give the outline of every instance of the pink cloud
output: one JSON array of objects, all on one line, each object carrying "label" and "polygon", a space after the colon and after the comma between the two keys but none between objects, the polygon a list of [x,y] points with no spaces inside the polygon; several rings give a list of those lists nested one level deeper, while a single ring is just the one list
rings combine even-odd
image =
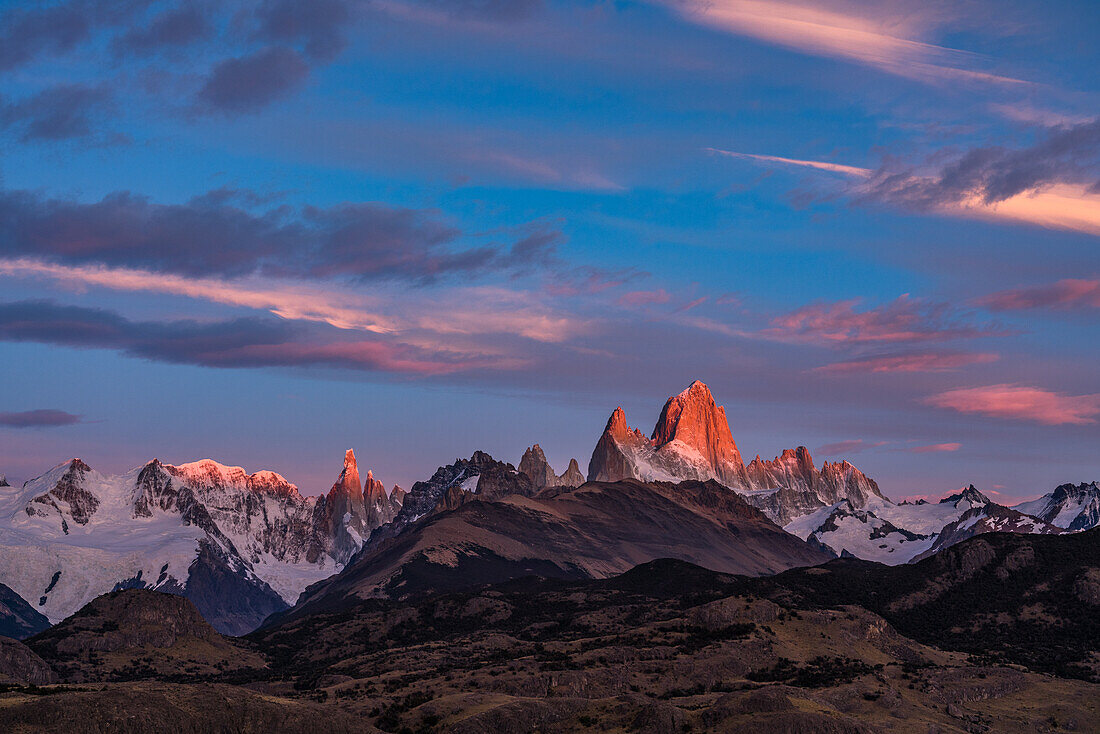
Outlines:
[{"label": "pink cloud", "polygon": [[770,327],[761,331],[762,336],[780,341],[838,347],[879,343],[921,343],[992,335],[998,333],[990,328],[959,322],[946,304],[937,304],[905,295],[888,304],[863,311],[857,310],[858,299],[829,303],[812,304],[772,319]]},{"label": "pink cloud", "polygon": [[850,373],[935,372],[949,371],[972,365],[993,362],[999,358],[998,354],[990,353],[931,352],[912,354],[868,357],[825,365],[814,369],[817,372],[840,374]]},{"label": "pink cloud", "polygon": [[886,441],[872,442],[865,441],[862,439],[855,439],[826,444],[820,447],[814,452],[827,456],[837,456],[849,454],[859,453],[875,447],[886,445]]},{"label": "pink cloud", "polygon": [[691,310],[704,303],[708,300],[708,296],[702,296],[674,310],[677,314]]},{"label": "pink cloud", "polygon": [[952,443],[941,443],[915,447],[908,450],[912,453],[925,453],[948,452],[953,452],[958,451],[961,447],[961,443],[950,442]]},{"label": "pink cloud", "polygon": [[810,55],[841,59],[876,68],[885,72],[930,83],[958,82],[963,81],[1013,85],[1023,83],[1019,80],[969,69],[974,59],[972,54],[920,40],[931,28],[944,22],[945,18],[935,12],[922,12],[912,7],[902,14],[893,3],[860,4],[858,10],[844,2],[784,0],[657,0],[678,10],[687,20]]},{"label": "pink cloud", "polygon": [[640,307],[650,305],[668,303],[671,299],[671,295],[664,289],[644,291],[634,291],[623,294],[618,300],[619,305],[626,307]]},{"label": "pink cloud", "polygon": [[999,384],[987,386],[949,390],[926,398],[925,403],[937,407],[1000,418],[1034,421],[1045,425],[1080,424],[1095,423],[1100,411],[1100,394],[1073,395],[1013,384]]},{"label": "pink cloud", "polygon": [[997,311],[1037,309],[1041,308],[1062,309],[1089,308],[1100,308],[1100,279],[1064,279],[1052,284],[997,292],[977,300],[978,304]]}]

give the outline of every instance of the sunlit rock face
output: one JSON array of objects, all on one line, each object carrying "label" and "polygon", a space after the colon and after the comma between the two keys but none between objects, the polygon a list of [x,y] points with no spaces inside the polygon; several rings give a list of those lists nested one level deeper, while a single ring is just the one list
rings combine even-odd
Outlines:
[{"label": "sunlit rock face", "polygon": [[699,380],[680,393],[667,400],[650,437],[628,426],[621,406],[613,412],[593,452],[588,475],[589,481],[615,481],[632,478],[650,481],[715,480],[744,496],[748,501],[781,525],[824,506],[846,499],[861,507],[872,497],[882,497],[876,483],[848,462],[825,463],[819,471],[805,447],[785,451],[770,462],[757,457],[746,467],[732,436],[724,408],[717,405],[708,387]]}]

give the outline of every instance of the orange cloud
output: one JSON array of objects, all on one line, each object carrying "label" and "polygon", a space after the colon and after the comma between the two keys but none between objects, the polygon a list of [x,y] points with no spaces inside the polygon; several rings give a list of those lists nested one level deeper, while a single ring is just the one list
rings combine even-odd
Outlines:
[{"label": "orange cloud", "polygon": [[980,387],[952,389],[929,397],[924,400],[926,404],[959,412],[978,414],[999,418],[1034,421],[1045,425],[1080,424],[1095,423],[1100,411],[1100,394],[1072,395],[1043,389],[1012,384],[998,384]]}]

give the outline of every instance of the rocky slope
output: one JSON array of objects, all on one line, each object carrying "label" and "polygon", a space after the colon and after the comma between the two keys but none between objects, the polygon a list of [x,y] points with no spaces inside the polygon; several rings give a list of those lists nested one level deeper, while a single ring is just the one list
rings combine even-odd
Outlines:
[{"label": "rocky slope", "polygon": [[28,637],[49,627],[49,619],[37,611],[25,600],[6,585],[0,584],[0,637],[6,637],[20,639]]},{"label": "rocky slope", "polygon": [[758,456],[746,466],[731,434],[724,408],[718,406],[706,385],[697,380],[681,393],[668,399],[650,437],[628,426],[621,406],[613,412],[594,450],[589,466],[588,479],[592,481],[613,481],[630,478],[646,481],[715,480],[737,492],[779,524],[783,525],[823,507],[846,499],[859,508],[873,498],[884,498],[876,483],[848,462],[826,463],[818,470],[805,447],[785,451],[773,460],[765,461]]},{"label": "rocky slope", "polygon": [[53,667],[63,681],[72,682],[129,680],[140,677],[193,676],[263,667],[264,661],[241,645],[220,635],[201,615],[191,602],[180,596],[142,589],[130,589],[100,596],[57,625],[27,640],[26,645]]},{"label": "rocky slope", "polygon": [[51,667],[27,646],[19,641],[5,637],[0,637],[0,685],[7,684],[26,684],[39,686],[53,683],[57,681],[58,677]]},{"label": "rocky slope", "polygon": [[[1056,537],[990,535],[954,546],[930,561],[897,569],[848,559],[770,577],[748,578],[715,573],[678,561],[658,560],[603,580],[561,581],[529,579],[462,592],[364,602],[350,608],[293,618],[249,636],[283,676],[387,731],[426,729],[451,732],[695,731],[832,733],[1092,731],[1100,720],[1096,683],[1037,674],[1019,666],[1036,660],[1041,670],[1083,678],[1086,670],[1057,666],[1046,637],[1068,618],[1078,661],[1097,651],[1094,617],[1079,596],[1068,599],[1039,582],[1046,568],[1063,588],[1073,588],[1095,560],[1095,550],[1078,557]],[[1001,620],[988,613],[995,610],[1017,621],[1034,598],[1050,621],[1031,636],[1021,628],[996,645],[966,638],[971,626],[994,633]],[[980,587],[982,594],[967,593],[968,582]]]},{"label": "rocky slope", "polygon": [[830,555],[782,531],[762,514],[717,482],[649,483],[629,479],[621,482],[589,482],[577,488],[553,488],[533,496],[512,492],[499,498],[465,502],[409,527],[401,535],[375,540],[341,573],[310,588],[292,613],[356,603],[363,598],[404,595],[496,582],[528,575],[565,578],[607,577],[658,557],[675,557],[722,571],[746,574],[762,574],[823,561]]},{"label": "rocky slope", "polygon": [[477,451],[467,460],[459,459],[450,465],[439,467],[430,479],[416,482],[408,492],[400,495],[400,505],[395,512],[392,521],[374,530],[367,544],[368,549],[400,534],[410,527],[438,513],[453,509],[474,500],[492,500],[511,495],[530,496],[539,490],[527,475],[517,470],[510,464],[498,461],[485,452]]},{"label": "rocky slope", "polygon": [[1100,482],[1060,485],[1052,492],[1032,501],[1016,505],[1013,509],[1040,519],[1047,523],[1072,531],[1087,530],[1100,525]]},{"label": "rocky slope", "polygon": [[308,584],[336,572],[362,546],[363,538],[397,512],[400,497],[390,501],[370,473],[365,497],[353,452],[348,451],[340,478],[325,496],[305,497],[280,475],[267,471],[253,473],[207,460],[175,466],[154,460],[122,476],[104,476],[79,459],[64,463],[19,488],[0,489],[0,580],[56,622],[102,593],[121,588],[151,588],[181,594],[192,600],[219,630],[235,635],[250,631],[266,616],[293,603]]}]

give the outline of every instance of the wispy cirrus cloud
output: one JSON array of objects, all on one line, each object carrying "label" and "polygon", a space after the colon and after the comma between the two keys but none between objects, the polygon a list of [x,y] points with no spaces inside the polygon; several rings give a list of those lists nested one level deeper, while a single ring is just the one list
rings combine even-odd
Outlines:
[{"label": "wispy cirrus cloud", "polygon": [[671,293],[663,289],[651,290],[631,291],[620,296],[617,301],[619,305],[626,307],[640,307],[652,305],[667,304],[671,299]]},{"label": "wispy cirrus cloud", "polygon": [[909,8],[904,13],[887,3],[854,7],[846,3],[829,1],[801,2],[786,0],[656,0],[672,8],[689,21],[785,48],[808,55],[840,59],[867,66],[898,76],[939,84],[964,82],[1015,86],[1028,83],[1022,80],[987,72],[975,67],[983,59],[978,55],[921,40],[943,19],[938,13]]},{"label": "wispy cirrus cloud", "polygon": [[985,386],[953,389],[924,398],[926,404],[963,413],[977,414],[998,418],[1031,421],[1046,425],[1078,425],[1094,423],[1100,414],[1100,394],[1075,395],[1017,384],[997,384]]},{"label": "wispy cirrus cloud", "polygon": [[760,154],[743,153],[715,148],[706,148],[705,151],[709,153],[728,157],[756,161],[766,163],[774,163],[786,165],[804,167],[864,178],[870,177],[873,173],[871,169],[822,161],[796,159]]},{"label": "wispy cirrus cloud", "polygon": [[34,428],[57,427],[79,424],[83,422],[82,416],[55,409],[36,409],[27,411],[15,412],[0,412],[0,426],[19,429]]},{"label": "wispy cirrus cloud", "polygon": [[879,344],[928,343],[997,335],[1003,332],[993,327],[968,321],[949,305],[912,297],[906,294],[887,304],[861,310],[859,299],[811,304],[771,319],[770,326],[759,331],[762,336],[779,341],[831,347],[856,347]]},{"label": "wispy cirrus cloud", "polygon": [[995,311],[1031,310],[1038,309],[1071,310],[1100,308],[1100,279],[1065,279],[1049,284],[1001,291],[976,299],[975,303]]},{"label": "wispy cirrus cloud", "polygon": [[956,452],[961,448],[962,444],[957,442],[948,442],[912,447],[907,450],[912,453],[931,453]]},{"label": "wispy cirrus cloud", "polygon": [[888,442],[882,441],[873,442],[862,439],[853,439],[823,445],[817,448],[814,452],[826,456],[841,456],[864,452],[870,449],[887,445]]},{"label": "wispy cirrus cloud", "polygon": [[836,374],[941,372],[957,370],[964,367],[996,361],[1000,356],[994,353],[980,353],[938,351],[914,353],[885,355],[874,355],[829,364],[814,368],[815,372]]}]

